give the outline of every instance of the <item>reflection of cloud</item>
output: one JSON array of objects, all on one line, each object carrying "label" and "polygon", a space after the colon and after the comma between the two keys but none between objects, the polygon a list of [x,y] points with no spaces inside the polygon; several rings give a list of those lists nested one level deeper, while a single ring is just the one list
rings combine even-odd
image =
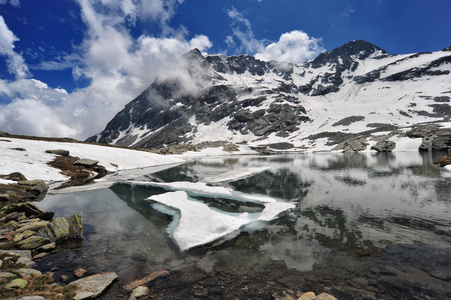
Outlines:
[{"label": "reflection of cloud", "polygon": [[320,263],[322,259],[330,250],[322,246],[317,241],[301,240],[296,240],[294,241],[291,240],[287,241],[282,241],[278,243],[273,242],[262,245],[259,250],[270,253],[271,259],[278,261],[279,260],[283,260],[288,268],[297,270],[303,272],[311,271],[314,265]]}]

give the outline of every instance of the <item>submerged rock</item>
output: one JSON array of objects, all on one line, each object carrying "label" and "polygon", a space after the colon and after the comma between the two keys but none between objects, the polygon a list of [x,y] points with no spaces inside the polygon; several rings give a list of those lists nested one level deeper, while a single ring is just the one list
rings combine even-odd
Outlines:
[{"label": "submerged rock", "polygon": [[134,289],[129,299],[129,300],[133,300],[138,299],[143,296],[147,295],[149,292],[149,288],[144,286],[138,286],[138,287]]},{"label": "submerged rock", "polygon": [[85,299],[97,297],[99,295],[115,280],[119,277],[115,272],[105,272],[80,279],[73,282],[71,284],[76,286],[77,288],[75,292],[76,294],[74,299]]}]

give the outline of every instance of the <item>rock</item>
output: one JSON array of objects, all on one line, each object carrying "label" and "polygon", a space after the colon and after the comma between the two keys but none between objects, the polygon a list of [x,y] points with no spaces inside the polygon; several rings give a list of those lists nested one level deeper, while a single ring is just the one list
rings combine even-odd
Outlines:
[{"label": "rock", "polygon": [[50,253],[44,252],[42,252],[38,254],[33,257],[33,260],[36,260],[44,257],[48,255]]},{"label": "rock", "polygon": [[93,167],[97,165],[99,161],[95,160],[87,159],[80,159],[76,161],[75,160],[74,165],[80,165],[88,167]]},{"label": "rock", "polygon": [[25,219],[26,219],[25,213],[23,212],[13,212],[11,213],[10,213],[6,216],[4,221],[7,222],[12,221],[10,220],[17,221],[21,221]]},{"label": "rock", "polygon": [[337,151],[341,150],[344,152],[355,152],[362,151],[366,149],[368,145],[366,136],[360,136],[360,137],[348,139],[338,145],[331,150],[333,151]]},{"label": "rock", "polygon": [[134,289],[129,299],[129,300],[133,300],[138,299],[143,296],[147,295],[149,292],[149,288],[144,286],[138,286],[138,287]]},{"label": "rock", "polygon": [[45,213],[38,214],[36,217],[42,220],[46,220],[48,221],[52,220],[53,216],[54,216],[54,212],[43,212]]},{"label": "rock", "polygon": [[316,298],[316,296],[314,292],[308,292],[303,294],[296,300],[312,300]]},{"label": "rock", "polygon": [[14,274],[9,272],[0,272],[0,279],[9,278],[17,277],[18,276]]},{"label": "rock", "polygon": [[80,268],[74,271],[74,275],[79,278],[80,278],[88,271],[84,270],[86,269]]},{"label": "rock", "polygon": [[47,300],[44,297],[40,296],[25,296],[19,299],[20,300]]},{"label": "rock", "polygon": [[35,216],[44,213],[44,211],[38,208],[35,204],[30,202],[26,202],[26,203],[15,204],[10,206],[6,211],[6,213],[17,212],[24,212],[27,217],[29,217],[35,215]]},{"label": "rock", "polygon": [[445,270],[447,271],[441,270],[431,270],[433,271],[428,271],[428,274],[433,277],[444,281],[450,281],[451,279],[451,271]]},{"label": "rock", "polygon": [[26,187],[26,191],[32,194],[36,197],[35,201],[41,201],[45,197],[48,190],[48,185],[42,180],[27,180],[25,181],[18,181],[18,184]]},{"label": "rock", "polygon": [[3,266],[3,260],[0,259],[0,270]]},{"label": "rock", "polygon": [[56,248],[56,244],[55,242],[51,242],[51,243],[44,245],[38,248],[37,251],[42,252],[44,252],[52,250]]},{"label": "rock", "polygon": [[11,148],[12,150],[21,151],[27,151],[25,150],[27,149],[18,147],[16,148]]},{"label": "rock", "polygon": [[159,270],[152,273],[141,279],[136,280],[130,283],[125,286],[124,287],[125,290],[130,292],[139,286],[146,284],[152,281],[161,276],[169,274],[169,271],[165,270]]},{"label": "rock", "polygon": [[396,143],[392,141],[387,140],[383,140],[378,142],[370,148],[372,149],[370,150],[375,150],[379,152],[392,152],[394,148],[395,150],[396,144]]},{"label": "rock", "polygon": [[46,150],[45,153],[55,154],[58,155],[65,156],[69,156],[69,153],[71,153],[67,150],[60,149],[56,149],[54,150]]},{"label": "rock", "polygon": [[118,278],[118,275],[114,272],[105,272],[80,279],[73,282],[71,284],[76,286],[77,288],[75,292],[76,294],[74,299],[83,299],[92,298],[97,296],[101,294],[112,282]]},{"label": "rock", "polygon": [[441,167],[445,167],[443,166],[450,165],[451,163],[451,155],[447,155],[447,156],[441,158],[437,161],[434,162],[434,164],[438,164]]},{"label": "rock", "polygon": [[318,295],[315,299],[316,300],[338,300],[335,297],[326,293],[322,293]]},{"label": "rock", "polygon": [[70,217],[69,224],[69,238],[74,239],[83,239],[83,221],[81,213]]},{"label": "rock", "polygon": [[58,217],[39,230],[38,233],[40,236],[48,239],[52,242],[62,242],[68,239],[69,235],[69,225],[68,221],[64,218],[60,217]]},{"label": "rock", "polygon": [[16,235],[13,239],[14,242],[18,242],[24,239],[26,239],[37,233],[35,231],[27,230],[23,232]]},{"label": "rock", "polygon": [[42,273],[39,271],[34,269],[28,268],[23,268],[15,270],[23,277],[31,277],[42,276]]},{"label": "rock", "polygon": [[33,236],[29,238],[18,243],[18,247],[21,249],[29,250],[38,248],[46,244],[50,243],[50,240],[47,239],[40,236]]},{"label": "rock", "polygon": [[0,202],[9,202],[10,200],[10,195],[8,194],[0,194]]},{"label": "rock", "polygon": [[49,224],[49,221],[37,221],[39,222],[34,222],[26,225],[17,229],[18,234],[19,233],[27,231],[37,231],[46,226]]},{"label": "rock", "polygon": [[25,181],[27,180],[25,176],[22,173],[18,172],[14,172],[7,175],[1,175],[0,178],[9,180],[18,181]]},{"label": "rock", "polygon": [[5,288],[9,290],[18,289],[24,289],[28,284],[29,283],[25,280],[21,279],[15,279],[10,282],[10,283],[5,286]]}]

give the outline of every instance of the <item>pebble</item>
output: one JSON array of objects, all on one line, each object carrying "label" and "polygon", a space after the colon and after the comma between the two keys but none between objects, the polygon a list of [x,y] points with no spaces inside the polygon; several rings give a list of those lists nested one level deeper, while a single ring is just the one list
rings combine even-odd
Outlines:
[{"label": "pebble", "polygon": [[129,300],[133,300],[138,299],[143,296],[147,295],[149,292],[149,288],[144,286],[138,286],[138,287],[134,289],[129,299]]}]

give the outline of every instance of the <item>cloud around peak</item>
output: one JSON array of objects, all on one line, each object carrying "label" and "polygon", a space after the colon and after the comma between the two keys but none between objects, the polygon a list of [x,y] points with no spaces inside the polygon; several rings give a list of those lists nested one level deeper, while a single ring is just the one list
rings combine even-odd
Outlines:
[{"label": "cloud around peak", "polygon": [[256,53],[256,58],[267,61],[277,61],[295,63],[300,63],[314,58],[326,50],[320,45],[322,39],[318,39],[311,37],[305,32],[299,30],[295,30],[290,32],[282,34],[278,42],[272,43],[265,47],[263,51]]}]

